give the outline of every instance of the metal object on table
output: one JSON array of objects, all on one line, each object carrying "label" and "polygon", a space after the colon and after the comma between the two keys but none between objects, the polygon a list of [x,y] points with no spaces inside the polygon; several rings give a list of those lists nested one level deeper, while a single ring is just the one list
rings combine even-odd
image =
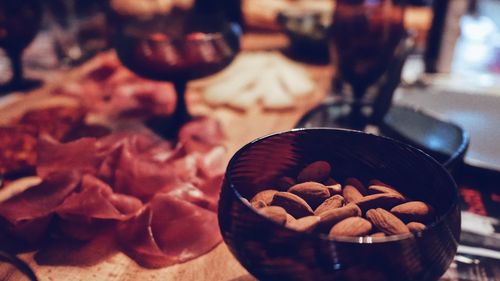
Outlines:
[{"label": "metal object on table", "polygon": [[[18,280],[25,276],[26,280],[34,281],[38,280],[35,274],[31,268],[24,262],[18,258],[14,255],[5,251],[0,250],[0,279],[5,280],[2,278],[8,278],[6,279],[14,278]],[[5,274],[4,271],[2,268],[5,268]]]}]

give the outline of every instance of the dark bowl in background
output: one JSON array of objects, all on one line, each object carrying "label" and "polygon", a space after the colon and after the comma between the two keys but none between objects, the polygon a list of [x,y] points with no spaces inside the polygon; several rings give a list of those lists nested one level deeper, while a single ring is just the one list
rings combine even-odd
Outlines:
[{"label": "dark bowl in background", "polygon": [[[437,118],[421,110],[407,106],[399,105],[392,105],[380,123],[377,127],[380,135],[401,141],[422,150],[433,157],[439,162],[454,176],[458,176],[460,170],[464,164],[464,158],[468,150],[470,141],[469,133],[461,127],[451,122]],[[348,108],[342,100],[334,99],[322,104],[304,115],[295,126],[298,128],[309,128],[320,127],[337,128],[343,126],[336,121],[345,114]]]},{"label": "dark bowl in background", "polygon": [[[399,280],[437,280],[448,268],[457,250],[460,231],[460,216],[457,187],[449,173],[435,160],[421,151],[402,143],[386,138],[355,131],[323,128],[297,129],[260,138],[246,145],[235,154],[228,165],[219,201],[219,222],[222,235],[231,252],[250,273],[261,280]],[[425,201],[435,206],[438,219],[423,231],[416,234],[401,235],[378,239],[341,237],[331,240],[317,234],[301,233],[280,226],[260,215],[242,199],[250,198],[259,191],[276,185],[276,179],[285,175],[294,176],[307,164],[317,160],[326,160],[332,164],[332,178],[342,182],[345,178],[354,176],[364,181],[376,178],[393,185],[413,199]]]}]

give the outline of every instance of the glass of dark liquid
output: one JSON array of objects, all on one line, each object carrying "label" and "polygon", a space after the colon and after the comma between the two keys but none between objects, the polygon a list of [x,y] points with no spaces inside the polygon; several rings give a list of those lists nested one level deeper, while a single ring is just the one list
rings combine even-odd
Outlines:
[{"label": "glass of dark liquid", "polygon": [[323,104],[309,112],[301,121],[301,125],[306,126],[311,122],[318,126],[335,126],[362,130],[368,123],[376,123],[390,105],[392,94],[399,83],[401,69],[403,65],[405,52],[404,6],[397,0],[337,0],[329,36],[333,63],[335,67],[335,76],[333,80],[333,90],[335,94],[330,102]]},{"label": "glass of dark liquid", "polygon": [[5,84],[0,86],[0,93],[8,93],[12,91],[19,91],[28,90],[40,84],[39,80],[31,80],[25,79],[23,75],[22,58],[23,51],[32,41],[40,28],[42,16],[42,9],[39,0],[0,0],[0,48],[3,48],[11,61],[12,75],[10,81]]},{"label": "glass of dark liquid", "polygon": [[177,95],[177,101],[175,113],[163,124],[166,134],[175,134],[181,126],[192,118],[188,110],[185,99],[186,84],[191,80],[201,78],[218,72],[227,66],[236,55],[240,48],[239,40],[241,33],[241,28],[237,23],[230,20],[223,5],[220,1],[196,0],[190,5],[175,6],[175,0],[173,6],[167,12],[147,17],[119,17],[112,20],[116,23],[115,29],[114,44],[120,61],[128,68],[142,77],[162,81],[169,81],[174,84]]}]

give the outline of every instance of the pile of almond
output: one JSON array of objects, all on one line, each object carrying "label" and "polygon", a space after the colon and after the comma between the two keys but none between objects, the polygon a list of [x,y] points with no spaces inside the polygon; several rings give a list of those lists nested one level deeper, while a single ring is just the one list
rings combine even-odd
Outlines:
[{"label": "pile of almond", "polygon": [[359,236],[382,237],[421,231],[435,218],[433,206],[421,201],[413,201],[409,198],[392,187],[378,180],[370,180],[367,189],[362,182],[355,178],[347,178],[343,186],[330,177],[331,167],[327,161],[316,161],[306,166],[294,179],[290,177],[284,177],[280,179],[277,188],[268,188],[257,193],[248,203],[260,213],[275,222],[297,231],[325,233],[331,238],[343,236],[355,237]]}]

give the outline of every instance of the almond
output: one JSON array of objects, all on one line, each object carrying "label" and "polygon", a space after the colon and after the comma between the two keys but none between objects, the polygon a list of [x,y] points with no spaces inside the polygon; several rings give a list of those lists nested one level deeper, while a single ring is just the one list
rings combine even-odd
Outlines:
[{"label": "almond", "polygon": [[368,188],[368,193],[371,194],[390,193],[392,193],[398,195],[398,196],[406,198],[405,196],[396,190],[390,187],[385,186],[381,185],[370,185]]},{"label": "almond", "polygon": [[250,200],[250,204],[251,203],[258,201],[262,201],[268,206],[270,205],[273,198],[274,194],[278,192],[277,190],[272,189],[268,189],[259,192]]},{"label": "almond", "polygon": [[363,185],[358,179],[354,178],[348,178],[344,187],[342,191],[342,194],[345,199],[348,203],[357,201],[361,199],[365,194],[366,196],[366,190]]},{"label": "almond", "polygon": [[317,161],[308,165],[298,174],[297,179],[298,182],[303,182],[312,181],[321,182],[327,179],[328,178],[331,171],[331,167],[329,163],[325,161]]},{"label": "almond", "polygon": [[279,189],[280,190],[284,191],[288,190],[291,186],[295,185],[296,183],[294,179],[290,177],[285,177],[287,176],[280,178],[276,183],[276,184]]},{"label": "almond", "polygon": [[320,219],[319,228],[329,230],[334,225],[340,221],[346,218],[350,217],[361,216],[361,211],[357,205],[353,204],[347,204],[346,206],[339,208],[333,209],[323,212],[319,215]]},{"label": "almond", "polygon": [[412,233],[413,232],[418,232],[423,231],[426,227],[427,226],[423,224],[418,222],[411,222],[407,224],[406,225]]},{"label": "almond", "polygon": [[318,215],[322,213],[331,209],[341,208],[344,204],[344,199],[342,196],[338,195],[334,195],[326,200],[320,205],[315,209],[314,214]]},{"label": "almond", "polygon": [[372,234],[371,233],[370,237],[375,238],[386,237],[386,234],[383,232],[376,232]]},{"label": "almond", "polygon": [[289,223],[287,222],[286,226],[297,231],[304,232],[309,232],[313,231],[316,227],[320,220],[320,217],[316,216],[307,216],[291,222]]},{"label": "almond", "polygon": [[275,206],[279,206],[283,208],[291,215],[295,218],[299,218],[311,215],[313,215],[313,211],[306,201],[300,197],[294,194],[287,192],[276,192],[271,203],[271,205]]},{"label": "almond", "polygon": [[410,232],[409,228],[398,218],[388,211],[381,208],[371,209],[366,212],[366,216],[369,221],[381,231],[388,235],[404,234]]},{"label": "almond", "polygon": [[372,229],[372,224],[364,218],[358,217],[351,217],[343,220],[334,225],[331,229],[329,233],[329,238],[341,236],[363,236],[369,234]]},{"label": "almond", "polygon": [[256,200],[258,201],[254,201],[250,203],[251,206],[256,209],[260,209],[266,207],[267,205],[264,201],[260,200]]},{"label": "almond", "polygon": [[388,187],[394,189],[393,187],[380,180],[376,179],[373,179],[369,181],[369,185],[375,185]]},{"label": "almond", "polygon": [[396,206],[391,209],[392,213],[402,220],[406,222],[414,221],[421,222],[427,222],[431,220],[434,215],[434,211],[432,207],[426,203],[421,201],[411,201]]},{"label": "almond", "polygon": [[285,224],[287,220],[287,214],[284,208],[276,206],[268,206],[258,210],[258,212],[266,217],[271,220],[281,225]]},{"label": "almond", "polygon": [[341,185],[337,183],[338,184],[330,185],[325,185],[325,187],[329,190],[330,194],[330,196],[339,195],[343,194],[342,193],[342,189]]},{"label": "almond", "polygon": [[397,205],[405,202],[405,198],[400,196],[393,193],[380,193],[366,196],[353,202],[358,205],[363,212],[366,212],[367,210],[380,207],[380,208],[389,209]]},{"label": "almond", "polygon": [[293,186],[287,191],[300,197],[306,201],[312,208],[316,208],[318,206],[324,201],[330,197],[330,193],[328,189],[323,185],[319,183],[315,182],[305,182]]},{"label": "almond", "polygon": [[294,218],[294,217],[287,213],[286,216],[286,224],[292,223],[297,220]]},{"label": "almond", "polygon": [[324,181],[323,182],[324,186],[325,184],[326,186],[339,184],[337,181],[330,177]]}]

